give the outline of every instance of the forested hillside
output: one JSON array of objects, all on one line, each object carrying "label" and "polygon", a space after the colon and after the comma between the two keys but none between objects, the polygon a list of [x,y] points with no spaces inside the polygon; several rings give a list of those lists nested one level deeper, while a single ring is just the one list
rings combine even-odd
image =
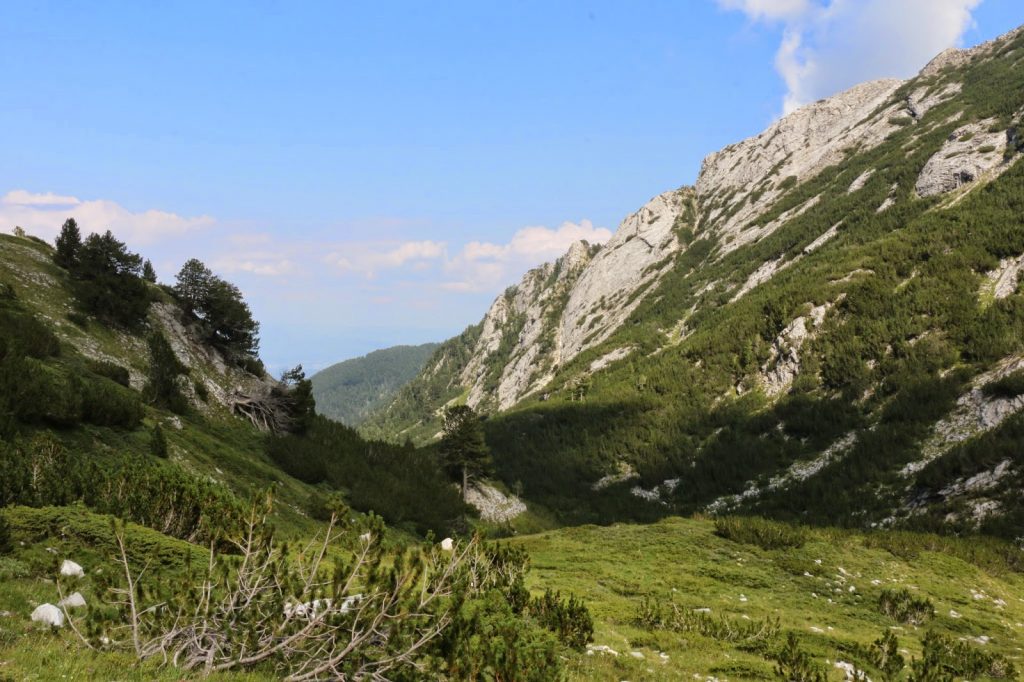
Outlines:
[{"label": "forested hillside", "polygon": [[343,361],[330,366],[312,375],[313,392],[319,414],[349,426],[358,426],[373,410],[390,401],[400,388],[417,376],[429,357],[439,345],[435,343],[428,343],[416,346],[397,346],[371,352],[364,356]]},{"label": "forested hillside", "polygon": [[[975,49],[945,51],[912,80],[868,83],[796,111],[760,134],[707,157],[696,186],[661,196],[622,224],[614,239],[587,264],[567,292],[570,301],[587,299],[600,280],[646,282],[623,298],[597,298],[596,308],[561,306],[547,376],[511,406],[485,396],[477,405],[492,412],[486,427],[500,477],[572,521],[659,517],[674,512],[745,510],[817,522],[985,531],[1013,536],[1024,522],[1019,496],[1024,467],[1021,455],[1024,300],[1020,284],[1024,250],[1024,33],[1020,29]],[[445,375],[430,365],[417,382],[445,383],[446,390],[421,395],[418,412],[404,394],[368,423],[390,425],[391,436],[430,439],[437,430],[418,428],[436,418],[440,404],[476,390],[463,368],[494,363],[496,376],[509,376],[524,328],[514,316],[494,333],[462,341],[466,358]],[[611,258],[643,238],[643,257]],[[574,330],[594,326],[578,343]],[[672,230],[658,229],[668,214]]]},{"label": "forested hillside", "polygon": [[[18,230],[0,241],[0,677],[115,679],[301,679],[474,679],[481,668],[507,677],[524,661],[536,681],[559,677],[566,656],[586,642],[592,629],[586,608],[571,599],[533,600],[523,584],[529,562],[525,554],[485,544],[470,533],[475,519],[434,452],[364,439],[349,427],[316,415],[312,384],[299,366],[272,380],[258,359],[259,329],[240,291],[194,258],[186,263],[170,285],[159,285],[152,265],[109,232],[85,236],[70,219],[53,247]],[[558,627],[574,621],[571,636]]]}]

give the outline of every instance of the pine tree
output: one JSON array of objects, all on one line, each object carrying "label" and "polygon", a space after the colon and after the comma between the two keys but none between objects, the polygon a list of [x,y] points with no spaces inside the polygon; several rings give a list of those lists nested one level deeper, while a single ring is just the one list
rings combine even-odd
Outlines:
[{"label": "pine tree", "polygon": [[165,459],[168,457],[168,446],[166,437],[160,424],[157,424],[151,433],[150,446],[150,450],[151,454],[157,457]]},{"label": "pine tree", "polygon": [[55,241],[55,247],[54,262],[58,265],[67,269],[72,269],[77,265],[82,244],[81,235],[75,218],[68,218],[64,223],[58,236]]},{"label": "pine tree", "polygon": [[176,276],[176,283],[173,289],[175,295],[187,313],[202,317],[203,309],[208,298],[211,286],[215,277],[210,269],[197,259],[193,258],[186,261]]},{"label": "pine tree", "polygon": [[157,283],[157,275],[153,266],[150,260],[146,259],[143,264],[142,276],[144,280],[153,283]]},{"label": "pine tree", "polygon": [[287,388],[287,395],[288,413],[291,424],[288,431],[298,434],[304,433],[309,427],[311,422],[315,415],[315,400],[312,393],[312,381],[307,379],[301,365],[282,373],[281,381]]},{"label": "pine tree", "polygon": [[150,301],[148,288],[141,278],[142,258],[132,252],[108,230],[103,235],[91,234],[77,252],[77,259],[72,268],[74,294],[83,308],[106,322],[135,328],[144,321],[149,308]]},{"label": "pine tree", "polygon": [[461,479],[462,498],[465,502],[469,483],[482,477],[491,471],[492,464],[488,448],[485,441],[481,419],[469,405],[456,405],[446,408],[444,415],[444,433],[439,447],[443,461],[450,474]]},{"label": "pine tree", "polygon": [[178,376],[187,373],[187,369],[178,359],[166,338],[159,332],[153,332],[148,339],[150,358],[148,381],[144,391],[145,396],[151,403],[165,407],[179,414],[184,413],[187,408],[187,400],[181,392],[178,382]]},{"label": "pine tree", "polygon": [[204,340],[218,348],[230,359],[239,364],[257,355],[259,343],[258,335],[259,325],[253,318],[251,312],[240,291],[236,286],[216,276],[198,259],[189,259],[177,274],[173,291],[186,313],[198,321]]}]

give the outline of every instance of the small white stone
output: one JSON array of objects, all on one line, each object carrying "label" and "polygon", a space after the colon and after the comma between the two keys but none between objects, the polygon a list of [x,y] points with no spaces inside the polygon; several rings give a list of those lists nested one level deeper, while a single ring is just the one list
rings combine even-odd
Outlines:
[{"label": "small white stone", "polygon": [[32,621],[41,622],[54,627],[62,627],[64,623],[64,613],[57,606],[47,603],[39,606],[33,611],[30,617]]},{"label": "small white stone", "polygon": [[454,547],[454,543],[452,538],[446,538],[441,541],[440,545],[442,550],[447,551],[452,551]]},{"label": "small white stone", "polygon": [[636,659],[641,660],[645,658],[643,653],[639,651],[631,651],[629,655]]},{"label": "small white stone", "polygon": [[65,559],[60,568],[60,575],[70,577],[85,577],[84,569],[78,563]]},{"label": "small white stone", "polygon": [[80,592],[75,592],[60,601],[57,605],[69,608],[86,607],[86,601]]}]

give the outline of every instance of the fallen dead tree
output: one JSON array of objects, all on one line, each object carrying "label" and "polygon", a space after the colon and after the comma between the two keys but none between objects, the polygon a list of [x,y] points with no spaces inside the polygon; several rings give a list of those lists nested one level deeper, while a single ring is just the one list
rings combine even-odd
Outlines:
[{"label": "fallen dead tree", "polygon": [[289,432],[294,427],[294,419],[291,411],[292,405],[286,392],[272,390],[264,395],[251,395],[237,391],[231,394],[229,401],[230,408],[233,413],[248,420],[258,430],[276,434]]},{"label": "fallen dead tree", "polygon": [[479,550],[475,540],[449,550],[414,548],[385,556],[377,543],[382,527],[360,537],[350,552],[339,552],[335,544],[341,533],[335,516],[322,536],[296,553],[276,542],[266,522],[271,503],[267,502],[253,505],[241,532],[230,543],[237,555],[225,555],[211,542],[208,563],[166,580],[148,574],[149,564],[140,567],[130,560],[123,527],[114,529],[121,579],[106,586],[107,609],[92,610],[83,623],[64,610],[72,629],[90,648],[128,650],[141,659],[157,659],[181,669],[209,672],[256,668],[273,669],[285,680],[383,680],[403,669],[416,669],[424,650],[453,620],[465,594],[474,567],[469,558]]}]

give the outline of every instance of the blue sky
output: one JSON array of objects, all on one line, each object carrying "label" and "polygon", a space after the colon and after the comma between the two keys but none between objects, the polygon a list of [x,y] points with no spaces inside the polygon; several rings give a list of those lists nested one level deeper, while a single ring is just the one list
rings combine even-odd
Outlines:
[{"label": "blue sky", "polygon": [[605,240],[621,219],[655,194],[694,181],[704,154],[759,131],[786,110],[870,78],[911,75],[945,46],[977,44],[1024,23],[1024,3],[1014,0],[694,0],[687,2],[184,2],[10,3],[0,26],[0,230],[19,224],[48,239],[68,214],[93,231],[109,227],[154,262],[166,282],[187,257],[196,256],[242,287],[263,327],[263,356],[275,370],[300,362],[312,369],[383,346],[443,339],[479,319],[494,296],[531,266],[557,256],[575,239]]}]

